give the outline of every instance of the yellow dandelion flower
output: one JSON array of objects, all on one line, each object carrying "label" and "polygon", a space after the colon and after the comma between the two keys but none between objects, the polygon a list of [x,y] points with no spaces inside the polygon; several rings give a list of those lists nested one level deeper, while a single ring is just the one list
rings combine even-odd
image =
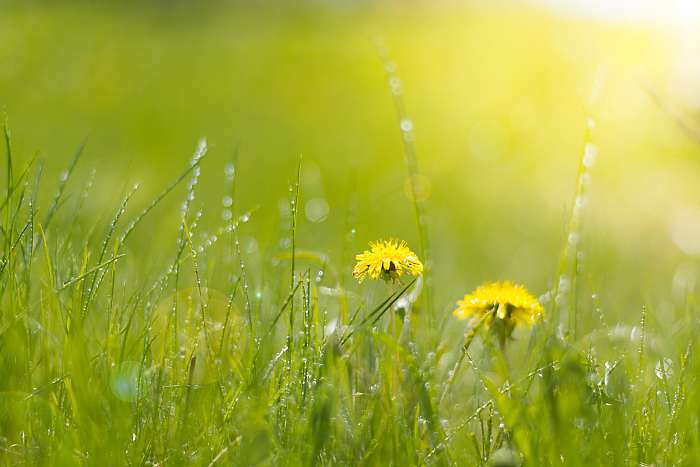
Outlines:
[{"label": "yellow dandelion flower", "polygon": [[410,250],[405,242],[391,239],[393,240],[382,240],[370,243],[370,250],[365,250],[363,253],[356,255],[357,263],[353,270],[353,276],[361,282],[366,278],[376,279],[381,278],[385,280],[395,280],[405,273],[415,276],[422,273],[423,269],[423,265],[414,252]]},{"label": "yellow dandelion flower", "polygon": [[516,285],[509,281],[495,282],[486,283],[480,286],[470,294],[465,295],[463,299],[457,302],[457,309],[452,313],[462,320],[469,319],[476,323],[484,317],[484,326],[490,327],[495,317],[504,324],[508,336],[516,325],[531,325],[541,318],[544,310],[541,304],[521,285]]}]

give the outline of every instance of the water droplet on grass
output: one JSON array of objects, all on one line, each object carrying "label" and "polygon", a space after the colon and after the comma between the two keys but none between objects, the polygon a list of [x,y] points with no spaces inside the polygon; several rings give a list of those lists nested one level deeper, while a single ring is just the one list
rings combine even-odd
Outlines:
[{"label": "water droplet on grass", "polygon": [[224,170],[225,176],[228,181],[232,181],[235,174],[235,168],[233,163],[231,162],[230,162],[225,165]]},{"label": "water droplet on grass", "polygon": [[673,372],[672,366],[673,364],[672,360],[668,358],[664,358],[663,360],[659,360],[656,364],[655,371],[657,378],[662,379],[667,379],[672,376]]},{"label": "water droplet on grass", "polygon": [[580,235],[576,232],[570,232],[568,236],[568,240],[569,244],[573,245],[577,245],[579,243],[580,239]]},{"label": "water droplet on grass", "polygon": [[588,169],[592,168],[597,158],[598,153],[598,149],[596,145],[592,143],[588,143],[585,145],[584,152],[583,165]]}]

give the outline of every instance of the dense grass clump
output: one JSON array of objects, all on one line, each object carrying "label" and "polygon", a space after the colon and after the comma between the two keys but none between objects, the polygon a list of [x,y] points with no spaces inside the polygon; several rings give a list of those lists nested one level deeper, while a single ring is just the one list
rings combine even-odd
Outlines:
[{"label": "dense grass clump", "polygon": [[[304,191],[295,172],[280,220],[278,248],[253,267],[239,239],[256,214],[237,204],[235,165],[227,165],[223,219],[207,234],[200,225],[205,205],[197,204],[197,192],[207,178],[207,144],[203,139],[181,174],[150,201],[134,206],[138,186],[126,188],[119,201],[99,219],[87,220],[82,210],[93,181],[75,179],[75,167],[84,162],[82,145],[55,186],[42,178],[42,163],[34,158],[19,164],[6,129],[6,176],[2,200],[2,262],[0,268],[0,458],[3,464],[56,465],[314,465],[695,465],[700,459],[697,333],[691,296],[674,323],[653,323],[654,310],[640,309],[638,326],[629,327],[608,323],[604,312],[581,298],[576,236],[581,220],[576,201],[552,291],[542,297],[545,317],[530,330],[522,327],[502,345],[486,327],[476,325],[465,341],[445,332],[454,325],[448,304],[427,304],[423,277],[356,284],[351,277],[352,256],[334,262],[325,254],[299,248],[297,220]],[[180,196],[179,222],[169,236],[149,238],[148,220],[164,216],[163,202]],[[171,253],[159,258],[132,244],[136,239]],[[587,163],[584,155],[576,197],[585,195]],[[584,328],[575,315],[593,316],[595,324]],[[655,329],[674,327],[668,338]],[[52,193],[45,204],[38,201],[47,190]],[[424,257],[427,268],[441,268]]]}]

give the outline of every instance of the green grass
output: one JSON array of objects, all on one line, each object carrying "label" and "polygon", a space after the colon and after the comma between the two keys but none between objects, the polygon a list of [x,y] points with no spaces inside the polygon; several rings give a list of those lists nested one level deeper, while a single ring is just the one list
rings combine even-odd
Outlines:
[{"label": "green grass", "polygon": [[[681,311],[672,340],[659,338],[648,328],[649,315],[640,310],[640,324],[633,328],[606,325],[603,318],[589,333],[562,332],[556,323],[573,319],[577,297],[559,286],[560,306],[548,306],[546,325],[536,325],[526,346],[526,334],[503,354],[484,330],[468,354],[444,332],[450,316],[427,316],[425,300],[399,301],[415,283],[399,286],[338,286],[338,273],[352,264],[329,265],[325,257],[297,250],[296,208],[303,193],[298,182],[291,187],[288,224],[281,234],[291,239],[286,255],[283,249],[257,271],[249,269],[238,238],[252,214],[238,212],[213,235],[203,236],[199,226],[200,213],[193,208],[207,148],[202,140],[189,166],[177,180],[139,212],[128,205],[136,189],[128,190],[109,221],[83,232],[69,228],[81,217],[82,196],[69,201],[70,167],[44,217],[36,207],[36,195],[45,188],[35,161],[17,168],[7,134],[7,188],[3,210],[1,413],[3,462],[56,465],[233,463],[314,464],[551,464],[584,465],[693,464],[698,457],[696,360],[693,355],[697,326],[689,307]],[[130,237],[148,235],[139,224],[148,216],[157,216],[160,200],[180,194],[187,179],[179,231],[170,238],[172,254],[157,273],[135,282],[133,268],[151,269],[128,251]],[[568,274],[572,245],[566,244],[560,275]],[[459,358],[467,364],[457,375],[448,371]],[[264,290],[251,295],[250,282]]]},{"label": "green grass", "polygon": [[[664,100],[672,87],[673,47],[648,31],[553,17],[542,11],[448,6],[272,7],[216,6],[175,8],[79,4],[12,4],[0,18],[0,104],[6,115],[0,197],[0,465],[694,465],[700,464],[700,361],[694,355],[698,332],[695,282],[700,266],[668,232],[678,206],[695,207],[699,201],[697,147],[645,93],[634,70],[642,66]],[[483,282],[498,278],[524,283],[545,305],[545,320],[530,329],[519,329],[503,351],[484,326],[473,329],[450,314],[456,300]],[[395,284],[352,279],[353,256],[378,237],[404,237],[427,265],[424,277]],[[596,75],[606,77],[597,99],[588,98]]]}]

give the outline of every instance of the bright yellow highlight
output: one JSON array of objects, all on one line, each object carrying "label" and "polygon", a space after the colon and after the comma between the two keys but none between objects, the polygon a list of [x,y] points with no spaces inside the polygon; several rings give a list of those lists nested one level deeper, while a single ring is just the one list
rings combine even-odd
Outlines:
[{"label": "bright yellow highlight", "polygon": [[489,327],[495,317],[503,321],[507,328],[512,328],[516,325],[531,325],[541,318],[544,310],[541,304],[521,285],[516,285],[509,281],[495,282],[486,283],[480,286],[470,294],[465,295],[463,299],[457,302],[458,307],[453,313],[460,319],[470,319],[477,322],[483,318],[485,319],[484,324]]},{"label": "bright yellow highlight", "polygon": [[405,273],[415,276],[422,273],[423,269],[423,265],[414,252],[409,249],[405,242],[391,239],[393,240],[382,240],[370,243],[370,249],[356,256],[357,263],[353,270],[353,276],[361,282],[366,278],[376,279],[381,278],[385,280],[395,280]]}]

